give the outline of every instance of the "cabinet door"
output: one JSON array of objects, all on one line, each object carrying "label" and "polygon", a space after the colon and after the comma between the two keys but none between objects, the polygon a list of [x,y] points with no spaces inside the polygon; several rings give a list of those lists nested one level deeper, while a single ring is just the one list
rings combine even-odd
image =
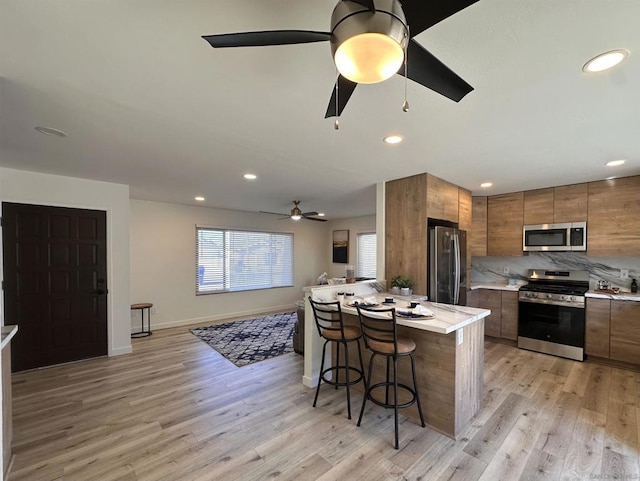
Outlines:
[{"label": "cabinet door", "polygon": [[485,318],[485,335],[496,337],[501,337],[501,314],[502,304],[501,291],[485,289],[478,289],[471,291],[468,301],[468,305],[472,307],[477,307],[491,310],[491,314]]},{"label": "cabinet door", "polygon": [[632,301],[611,301],[611,328],[610,357],[615,360],[637,364],[640,364],[640,303]]},{"label": "cabinet door", "polygon": [[640,256],[640,191],[640,176],[636,176],[589,183],[587,239],[587,251],[589,256]]},{"label": "cabinet door", "polygon": [[487,197],[473,197],[472,202],[472,222],[471,235],[469,236],[470,256],[487,256]]},{"label": "cabinet door", "polygon": [[610,299],[604,299],[588,298],[586,304],[586,319],[585,350],[586,354],[605,358],[609,358],[610,342]]},{"label": "cabinet door", "polygon": [[385,207],[385,278],[390,281],[395,275],[403,275],[411,277],[414,281],[414,294],[427,295],[427,274],[428,264],[427,260],[426,197],[427,174],[422,174],[392,181],[385,183],[386,200]]},{"label": "cabinet door", "polygon": [[517,193],[492,196],[488,198],[487,231],[487,252],[489,256],[523,256],[523,251],[522,242],[524,195],[523,191]]},{"label": "cabinet door", "polygon": [[518,330],[518,292],[502,291],[501,302],[501,337],[512,340],[517,340]]},{"label": "cabinet door", "polygon": [[439,219],[457,223],[459,222],[458,199],[458,186],[429,174],[427,177],[427,213],[429,218]]},{"label": "cabinet door", "polygon": [[554,211],[553,219],[554,223],[581,222],[587,220],[588,190],[588,184],[584,183],[557,187],[554,188]]},{"label": "cabinet door", "polygon": [[544,224],[553,222],[554,202],[554,188],[550,188],[546,189],[524,191],[524,224]]}]

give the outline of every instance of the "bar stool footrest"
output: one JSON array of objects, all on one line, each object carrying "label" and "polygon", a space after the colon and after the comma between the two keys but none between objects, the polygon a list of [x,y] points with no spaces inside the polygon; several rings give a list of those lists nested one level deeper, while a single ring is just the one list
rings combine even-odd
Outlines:
[{"label": "bar stool footrest", "polygon": [[320,376],[321,380],[325,383],[333,386],[337,386],[344,387],[344,386],[357,384],[359,382],[364,379],[364,373],[359,369],[355,367],[349,366],[348,370],[354,372],[359,376],[354,380],[350,379],[349,383],[339,381],[335,381],[332,379],[328,379],[325,377],[327,373],[331,373],[336,372],[336,375],[334,379],[337,378],[337,374],[342,370],[342,372],[346,372],[346,366],[339,365],[341,366],[333,366],[323,370]]},{"label": "bar stool footrest", "polygon": [[[394,408],[396,405],[386,403],[375,398],[372,393],[375,389],[384,388],[388,387],[393,388],[394,386],[393,382],[383,382],[385,381],[371,385],[368,390],[366,394],[368,399],[378,405],[385,408]],[[417,399],[416,393],[414,389],[404,384],[397,384],[398,392],[402,390],[411,394],[412,398],[408,401],[404,403],[397,405],[397,408],[406,408],[416,403]]]}]

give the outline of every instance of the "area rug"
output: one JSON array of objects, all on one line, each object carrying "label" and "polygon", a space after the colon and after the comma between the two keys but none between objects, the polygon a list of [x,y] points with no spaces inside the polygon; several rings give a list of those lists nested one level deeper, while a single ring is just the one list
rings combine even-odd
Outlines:
[{"label": "area rug", "polygon": [[296,318],[296,312],[285,312],[260,317],[204,327],[194,328],[190,330],[193,334],[217,351],[234,364],[239,367],[288,353],[293,352],[293,335]]}]

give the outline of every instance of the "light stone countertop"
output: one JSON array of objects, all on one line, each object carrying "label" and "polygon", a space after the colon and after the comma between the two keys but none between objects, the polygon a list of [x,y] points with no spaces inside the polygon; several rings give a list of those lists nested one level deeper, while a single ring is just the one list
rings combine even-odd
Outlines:
[{"label": "light stone countertop", "polygon": [[640,302],[640,294],[636,293],[624,292],[620,292],[617,294],[613,294],[594,291],[590,289],[585,295],[585,297],[590,298],[598,298],[603,299],[618,300],[633,301]]},{"label": "light stone countertop", "polygon": [[479,283],[471,283],[471,290],[482,289],[498,290],[509,291],[518,291],[522,285],[513,285],[502,283],[483,282]]},{"label": "light stone countertop", "polygon": [[[434,313],[434,318],[418,319],[410,319],[397,317],[397,324],[408,327],[444,334],[449,334],[490,315],[491,311],[487,309],[428,302],[429,301],[420,301],[420,304]],[[394,308],[408,308],[408,303],[412,298],[397,296],[393,296],[387,293],[375,294],[377,302],[383,302],[385,297],[394,297],[396,301]],[[352,307],[342,304],[342,311],[348,314],[357,315],[356,307]],[[381,305],[380,308],[393,307],[391,306]],[[418,296],[414,296],[415,301],[421,298]]]}]

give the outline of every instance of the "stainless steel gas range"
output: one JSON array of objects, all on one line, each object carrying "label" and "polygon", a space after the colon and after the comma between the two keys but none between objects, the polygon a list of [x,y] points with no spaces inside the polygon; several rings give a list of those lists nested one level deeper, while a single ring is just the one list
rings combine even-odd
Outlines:
[{"label": "stainless steel gas range", "polygon": [[530,270],[528,284],[520,288],[519,297],[518,347],[525,349],[546,353],[580,361],[584,361],[585,323],[586,314],[585,294],[589,288],[589,272],[585,271]]}]

